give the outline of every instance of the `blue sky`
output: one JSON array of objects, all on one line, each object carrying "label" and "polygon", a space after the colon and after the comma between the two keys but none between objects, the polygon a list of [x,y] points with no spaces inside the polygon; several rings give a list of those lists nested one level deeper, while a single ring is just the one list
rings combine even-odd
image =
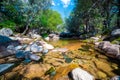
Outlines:
[{"label": "blue sky", "polygon": [[74,7],[74,0],[53,0],[52,3],[52,9],[59,12],[61,15],[62,19],[64,19],[64,18],[69,16],[70,13]]}]

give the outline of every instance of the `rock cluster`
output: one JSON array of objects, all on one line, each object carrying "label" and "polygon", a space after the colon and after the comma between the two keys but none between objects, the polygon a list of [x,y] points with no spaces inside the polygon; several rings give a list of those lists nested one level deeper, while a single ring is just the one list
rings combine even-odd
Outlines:
[{"label": "rock cluster", "polygon": [[[17,35],[11,36],[2,36],[0,35],[0,73],[7,71],[8,72],[4,74],[3,80],[71,80],[69,79],[76,80],[95,80],[93,79],[105,80],[109,79],[113,80],[117,79],[119,80],[119,76],[116,76],[116,74],[119,74],[119,68],[120,70],[119,64],[119,60],[113,59],[110,60],[109,57],[99,53],[99,52],[94,49],[94,45],[89,43],[87,43],[80,41],[74,40],[76,41],[67,41],[67,43],[59,42],[54,45],[52,42],[46,42],[37,34],[33,35],[33,32],[32,34],[29,38],[29,36],[21,36]],[[98,42],[100,38],[92,37],[93,42],[97,42],[97,48],[101,51],[102,51],[107,55],[111,55],[116,58],[119,59],[119,45],[112,44],[109,42],[104,41],[102,42]],[[11,68],[12,65],[15,68]],[[10,69],[10,72],[6,70]],[[118,73],[115,73],[115,71],[118,71]],[[49,36],[52,38],[53,35]],[[115,61],[116,63],[113,62]],[[1,75],[0,78],[1,80]]]}]

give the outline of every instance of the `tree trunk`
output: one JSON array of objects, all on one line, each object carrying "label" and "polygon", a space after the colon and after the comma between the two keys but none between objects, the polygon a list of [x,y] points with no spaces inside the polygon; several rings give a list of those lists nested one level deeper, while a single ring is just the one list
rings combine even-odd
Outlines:
[{"label": "tree trunk", "polygon": [[28,25],[27,23],[26,28],[22,34],[22,35],[26,35],[28,30],[29,30],[29,23]]}]

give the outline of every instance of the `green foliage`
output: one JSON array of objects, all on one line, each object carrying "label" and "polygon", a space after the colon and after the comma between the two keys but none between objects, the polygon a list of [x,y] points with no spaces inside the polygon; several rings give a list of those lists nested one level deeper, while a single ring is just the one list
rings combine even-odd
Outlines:
[{"label": "green foliage", "polygon": [[48,25],[48,20],[46,15],[42,14],[40,18],[41,24],[41,26],[47,27],[48,26],[47,23]]},{"label": "green foliage", "polygon": [[10,20],[14,21],[16,24],[20,25],[22,24],[23,26],[38,27],[40,24],[41,23],[39,18],[41,17],[41,13],[45,10],[46,10],[50,7],[51,3],[51,0],[28,0],[28,2],[27,2],[23,0],[22,1],[20,0],[11,0],[13,1],[9,0],[6,0],[2,2],[2,7],[4,7],[4,10],[1,10],[9,19]]},{"label": "green foliage", "polygon": [[[53,31],[57,31],[57,26],[61,24],[63,23],[61,22],[63,22],[61,17],[59,13],[55,11],[49,9],[49,8],[51,5],[51,0],[28,0],[28,2],[27,2],[23,0],[6,0],[0,3],[3,5],[0,5],[0,6],[4,7],[4,10],[1,10],[3,14],[5,14],[8,18],[8,20],[15,22],[18,26],[16,27],[20,28],[21,26],[23,27],[27,26],[25,27],[29,26],[29,28],[38,28],[48,31],[46,30]],[[1,27],[2,26],[6,25],[3,23],[5,22],[1,23]],[[6,26],[8,24],[7,22]]]},{"label": "green foliage", "polygon": [[0,28],[9,28],[13,30],[14,32],[16,24],[12,21],[7,20],[7,21],[0,22]]},{"label": "green foliage", "polygon": [[41,23],[40,24],[42,27],[51,31],[59,31],[57,28],[57,26],[63,23],[61,16],[57,11],[55,11],[48,9],[50,10],[46,10],[42,13],[40,18],[39,19]]},{"label": "green foliage", "polygon": [[111,42],[113,44],[120,44],[120,37],[116,39]]},{"label": "green foliage", "polygon": [[[48,26],[51,30],[56,31],[57,31],[57,27],[58,25],[63,23],[62,19],[60,15],[57,11],[51,11],[49,15],[50,15],[48,18]],[[59,31],[59,30],[58,29],[58,31]]]}]

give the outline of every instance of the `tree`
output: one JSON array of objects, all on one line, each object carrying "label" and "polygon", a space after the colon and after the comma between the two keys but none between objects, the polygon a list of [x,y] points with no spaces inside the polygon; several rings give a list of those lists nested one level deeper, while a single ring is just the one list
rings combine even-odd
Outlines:
[{"label": "tree", "polygon": [[23,33],[23,34],[27,33],[25,32],[31,27],[29,26],[35,23],[38,23],[39,22],[36,17],[39,17],[37,16],[41,15],[42,11],[48,9],[51,5],[51,0],[11,0],[13,1],[9,0],[6,0],[2,2],[2,8],[1,12],[5,14],[7,16],[12,20],[18,24],[19,24],[19,23],[24,25],[26,28],[24,32]]},{"label": "tree", "polygon": [[[76,6],[70,16],[66,21],[67,21],[67,27],[68,31],[75,33],[79,33],[80,32],[86,34],[97,32],[98,32],[98,30],[101,32],[106,32],[104,31],[110,32],[110,29],[111,31],[113,26],[111,24],[115,23],[114,24],[114,25],[117,23],[112,21],[114,20],[118,22],[119,22],[119,18],[118,18],[116,20],[115,15],[118,14],[117,18],[119,16],[119,6],[117,5],[120,5],[119,2],[119,0],[75,0],[75,4]],[[112,11],[113,7],[116,7],[115,12]]]},{"label": "tree", "polygon": [[50,9],[49,10],[45,10],[42,14],[40,18],[40,20],[41,24],[40,24],[43,28],[44,29],[49,30],[49,32],[53,32],[51,31],[55,32],[59,31],[57,28],[57,26],[62,24],[63,22],[61,16],[57,11],[54,11]]}]

